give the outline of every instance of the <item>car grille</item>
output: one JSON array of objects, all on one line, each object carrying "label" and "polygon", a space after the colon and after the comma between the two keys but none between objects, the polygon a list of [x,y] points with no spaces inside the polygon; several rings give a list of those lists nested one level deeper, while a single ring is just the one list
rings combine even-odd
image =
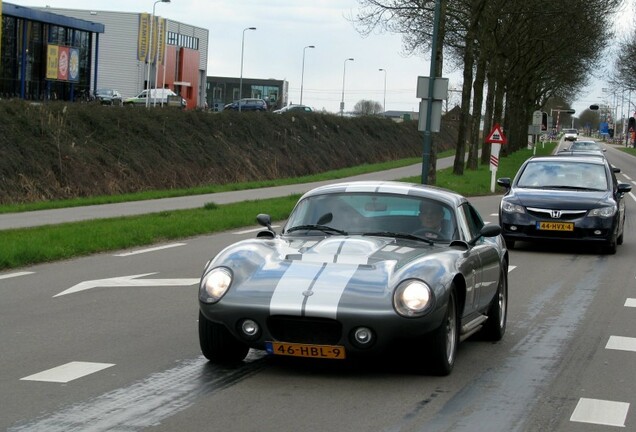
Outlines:
[{"label": "car grille", "polygon": [[532,216],[536,218],[552,220],[565,221],[573,220],[578,219],[586,214],[588,210],[559,210],[549,209],[535,208],[527,207],[527,213]]},{"label": "car grille", "polygon": [[285,316],[273,316],[268,318],[267,324],[271,335],[277,340],[286,342],[320,344],[330,345],[337,344],[341,337],[342,327],[339,322],[331,319],[312,318]]}]

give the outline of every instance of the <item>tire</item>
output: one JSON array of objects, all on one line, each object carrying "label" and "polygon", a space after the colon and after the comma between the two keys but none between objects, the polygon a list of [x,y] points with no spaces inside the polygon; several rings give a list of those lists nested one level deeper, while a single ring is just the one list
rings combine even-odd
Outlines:
[{"label": "tire", "polygon": [[617,245],[622,245],[624,240],[624,228],[623,230],[619,236],[617,237],[616,242]]},{"label": "tire", "polygon": [[457,297],[454,285],[452,285],[448,300],[447,309],[442,323],[430,336],[428,341],[430,348],[428,361],[431,373],[440,376],[446,376],[450,374],[454,366],[456,358],[459,339],[459,326]]},{"label": "tire", "polygon": [[229,332],[223,325],[211,322],[199,311],[199,340],[202,353],[210,362],[218,364],[229,364],[241,362],[248,355],[249,347],[232,336]]},{"label": "tire", "polygon": [[506,248],[510,250],[513,250],[515,246],[515,240],[507,239],[505,237],[504,241],[505,239]]},{"label": "tire", "polygon": [[490,341],[498,341],[502,339],[505,333],[507,320],[508,304],[508,291],[507,268],[507,263],[501,271],[499,285],[497,291],[489,307],[487,315],[488,319],[480,332],[483,339]]},{"label": "tire", "polygon": [[617,250],[617,240],[611,240],[604,248],[604,252],[607,254],[611,255],[616,254]]}]

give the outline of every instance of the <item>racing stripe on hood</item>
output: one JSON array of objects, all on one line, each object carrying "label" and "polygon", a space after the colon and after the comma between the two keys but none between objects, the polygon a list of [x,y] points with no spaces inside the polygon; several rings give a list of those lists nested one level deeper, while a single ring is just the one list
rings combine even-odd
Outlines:
[{"label": "racing stripe on hood", "polygon": [[358,265],[352,264],[346,264],[324,263],[320,265],[299,261],[293,261],[276,286],[270,301],[270,315],[280,314],[287,315],[336,318],[339,302],[350,280],[358,269]]},{"label": "racing stripe on hood", "polygon": [[307,297],[303,315],[336,319],[339,304],[342,296],[350,280],[358,269],[358,265],[342,264],[327,264],[323,272],[319,274],[317,279],[312,288],[311,295]]}]

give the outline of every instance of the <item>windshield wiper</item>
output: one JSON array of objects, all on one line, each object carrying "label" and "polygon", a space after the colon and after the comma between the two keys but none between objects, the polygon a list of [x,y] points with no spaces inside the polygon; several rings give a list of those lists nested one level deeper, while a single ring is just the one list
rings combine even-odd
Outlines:
[{"label": "windshield wiper", "polygon": [[433,246],[435,243],[433,240],[423,237],[415,235],[408,233],[398,232],[382,231],[377,232],[370,232],[361,234],[364,236],[370,236],[391,237],[414,240],[423,241]]},{"label": "windshield wiper", "polygon": [[322,231],[326,233],[335,233],[343,235],[348,235],[347,232],[336,228],[325,225],[315,224],[309,224],[303,225],[295,226],[287,230],[286,229],[286,233],[302,230],[317,230]]}]

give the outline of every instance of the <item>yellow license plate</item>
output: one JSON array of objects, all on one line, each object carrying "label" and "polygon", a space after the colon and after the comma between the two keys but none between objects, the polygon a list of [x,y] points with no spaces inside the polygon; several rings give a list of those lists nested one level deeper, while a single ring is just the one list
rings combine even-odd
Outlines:
[{"label": "yellow license plate", "polygon": [[345,348],[342,346],[302,344],[278,342],[266,342],[266,351],[271,354],[288,356],[330,359],[345,359]]},{"label": "yellow license plate", "polygon": [[537,222],[537,230],[562,231],[574,231],[574,223],[568,222]]}]

